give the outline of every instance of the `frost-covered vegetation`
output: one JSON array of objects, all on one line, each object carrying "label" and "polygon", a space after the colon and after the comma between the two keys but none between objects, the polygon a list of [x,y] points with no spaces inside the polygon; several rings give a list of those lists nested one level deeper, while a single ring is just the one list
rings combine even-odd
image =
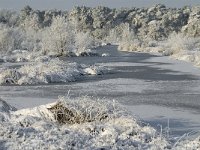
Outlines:
[{"label": "frost-covered vegetation", "polygon": [[[44,11],[34,10],[28,6],[21,10],[20,13],[4,10],[0,11],[0,51],[1,55],[8,54],[17,49],[29,51],[27,52],[32,54],[33,61],[35,59],[34,55],[41,56],[45,55],[52,56],[85,56],[94,55],[88,49],[99,45],[98,42],[119,44],[119,50],[155,52],[161,52],[165,55],[173,55],[179,59],[185,59],[194,62],[195,64],[199,64],[199,51],[200,21],[199,15],[200,15],[199,6],[178,8],[167,8],[163,5],[159,4],[149,8],[134,8],[112,9],[105,7],[98,7],[94,8],[84,7],[75,7],[70,11],[64,11],[52,10]],[[31,59],[27,60],[26,55],[23,54],[22,58],[13,58],[10,60],[30,61]],[[174,40],[178,40],[175,43]]]},{"label": "frost-covered vegetation", "polygon": [[0,84],[15,84],[19,85],[26,84],[38,84],[57,83],[63,83],[78,80],[81,76],[86,75],[99,75],[104,73],[107,69],[106,69],[102,66],[94,66],[96,65],[90,66],[80,65],[76,63],[67,63],[58,59],[51,59],[51,60],[43,62],[37,62],[30,64],[24,65],[18,68],[12,68],[10,69],[6,68],[2,68],[0,74]]},{"label": "frost-covered vegetation", "polygon": [[[68,20],[67,17],[61,14],[60,15],[50,14],[46,15],[51,18],[46,22],[41,23],[41,16],[42,12],[34,11],[28,6],[22,10],[20,14],[14,13],[13,11],[13,15],[19,17],[14,17],[15,21],[14,20],[15,24],[10,20],[14,18],[12,17],[5,18],[10,11],[4,11],[0,12],[0,54],[9,57],[13,51],[20,50],[26,51],[28,53],[32,53],[32,55],[37,55],[44,56],[42,55],[55,56],[78,56],[86,52],[91,48],[95,46],[95,43],[88,32],[78,31],[73,23]],[[27,55],[20,56],[26,58]]]},{"label": "frost-covered vegetation", "polygon": [[149,126],[143,126],[133,117],[126,112],[118,103],[107,100],[101,100],[88,97],[81,97],[77,99],[62,98],[57,102],[30,109],[24,109],[16,111],[12,111],[8,109],[5,112],[3,108],[10,108],[7,103],[1,100],[0,102],[0,106],[1,113],[8,116],[7,119],[0,122],[0,135],[1,149],[53,149],[163,149],[171,146],[168,142],[156,132],[156,130]]},{"label": "frost-covered vegetation", "polygon": [[161,149],[198,149],[200,145],[199,137],[192,141],[178,141],[174,144],[168,142],[166,138],[159,133],[152,127],[145,125],[127,112],[120,104],[115,101],[111,101],[107,99],[100,100],[93,97],[86,97],[80,97],[75,99],[67,97],[60,97],[58,101],[54,103],[43,105],[33,108],[18,110],[8,104],[4,101],[0,99],[0,144],[0,149],[150,149],[154,150]]}]

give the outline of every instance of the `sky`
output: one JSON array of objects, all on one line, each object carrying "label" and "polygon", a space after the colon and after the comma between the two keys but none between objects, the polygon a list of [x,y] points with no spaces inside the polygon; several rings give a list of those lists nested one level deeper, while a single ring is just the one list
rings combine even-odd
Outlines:
[{"label": "sky", "polygon": [[200,5],[200,0],[0,0],[0,9],[6,9],[19,10],[23,8],[24,6],[28,5],[35,9],[40,9],[38,10],[47,9],[55,9],[70,10],[75,6],[88,6],[92,7],[99,6],[106,6],[111,8],[130,7],[148,7],[157,4],[164,4],[168,7],[182,7],[186,5],[192,5],[190,6],[196,5]]}]

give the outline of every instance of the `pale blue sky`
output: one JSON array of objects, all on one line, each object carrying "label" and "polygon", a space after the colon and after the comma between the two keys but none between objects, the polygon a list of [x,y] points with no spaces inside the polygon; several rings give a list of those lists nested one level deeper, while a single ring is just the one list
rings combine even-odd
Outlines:
[{"label": "pale blue sky", "polygon": [[146,7],[154,5],[159,3],[164,4],[169,7],[181,7],[187,5],[200,5],[200,0],[0,0],[0,8],[7,9],[11,9],[18,10],[24,7],[25,5],[29,5],[35,9],[57,9],[68,10],[73,8],[73,6],[89,6],[93,7],[101,5],[102,6],[106,6],[111,8],[128,7]]}]

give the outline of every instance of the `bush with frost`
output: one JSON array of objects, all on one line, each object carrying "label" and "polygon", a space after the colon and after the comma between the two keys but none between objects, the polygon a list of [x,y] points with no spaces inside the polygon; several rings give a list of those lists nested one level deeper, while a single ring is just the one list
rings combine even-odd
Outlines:
[{"label": "bush with frost", "polygon": [[15,11],[8,10],[4,9],[1,9],[0,12],[0,23],[6,24],[7,25],[11,27],[16,26],[19,24],[19,14]]},{"label": "bush with frost", "polygon": [[81,55],[81,53],[87,52],[88,49],[92,48],[92,47],[94,43],[93,39],[91,37],[89,32],[83,33],[85,32],[77,32],[75,35],[75,53],[78,53],[76,54]]},{"label": "bush with frost", "polygon": [[[104,73],[105,68],[100,66],[90,66],[80,65],[76,63],[70,63],[62,61],[58,59],[52,59],[48,61],[39,61],[29,64],[20,67],[16,69],[12,69],[4,68],[0,70],[0,84],[9,84],[7,85],[14,84],[18,85],[27,84],[38,84],[57,83],[64,83],[74,81],[80,78],[81,76],[86,75],[99,75]],[[40,59],[50,59],[44,57]]]},{"label": "bush with frost", "polygon": [[118,49],[120,50],[129,51],[136,51],[140,49],[141,47],[141,43],[140,41],[136,36],[134,32],[130,27],[128,24],[124,24],[124,27],[122,32],[121,39],[119,43]]},{"label": "bush with frost", "polygon": [[190,36],[185,35],[182,33],[172,33],[168,38],[165,43],[164,46],[165,49],[164,52],[165,55],[172,55],[180,53],[186,51],[199,51],[200,49],[200,39],[198,38],[188,37]]},{"label": "bush with frost", "polygon": [[28,17],[22,22],[20,27],[23,29],[25,36],[25,37],[22,42],[21,45],[22,49],[24,50],[33,51],[37,51],[41,50],[41,43],[43,31],[44,30],[39,27],[39,22],[37,18],[38,17],[33,17],[36,15]]},{"label": "bush with frost", "polygon": [[109,101],[97,100],[92,100],[91,97],[85,96],[87,97],[82,97],[79,99],[72,100],[68,97],[61,97],[59,101],[54,105],[47,109],[54,114],[54,118],[58,123],[63,124],[82,124],[86,122],[94,122],[103,121],[115,118],[115,117],[119,117],[123,112],[117,103],[113,103]]},{"label": "bush with frost", "polygon": [[199,37],[200,35],[200,16],[199,18],[200,14],[200,6],[195,6],[189,9],[191,9],[191,10],[189,14],[189,17],[186,25],[184,27],[183,25],[182,32],[183,32],[187,34],[188,35],[195,37]]},{"label": "bush with frost", "polygon": [[109,33],[109,34],[106,38],[106,42],[112,43],[113,44],[117,44],[120,40],[120,34],[116,28],[114,28],[110,30]]},{"label": "bush with frost", "polygon": [[64,17],[58,16],[60,17],[54,17],[52,23],[50,27],[45,28],[42,34],[42,50],[44,54],[57,55],[66,55],[70,53],[74,49],[74,45],[75,41],[74,38],[75,36],[73,27],[70,24]]},{"label": "bush with frost", "polygon": [[21,29],[17,28],[8,27],[4,25],[1,25],[0,23],[0,54],[5,54],[10,52],[16,49],[20,49],[21,47],[21,43],[22,43],[24,38],[23,31]]}]

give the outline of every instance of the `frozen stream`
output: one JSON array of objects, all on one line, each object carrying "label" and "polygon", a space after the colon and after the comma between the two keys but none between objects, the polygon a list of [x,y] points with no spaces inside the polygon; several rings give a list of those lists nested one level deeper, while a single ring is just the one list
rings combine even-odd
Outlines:
[{"label": "frozen stream", "polygon": [[55,101],[59,95],[66,95],[70,90],[70,96],[90,95],[93,96],[104,97],[117,100],[124,105],[132,112],[141,119],[158,129],[160,124],[164,128],[168,126],[168,121],[169,119],[170,135],[173,136],[180,136],[187,132],[194,131],[200,131],[200,69],[193,67],[192,64],[171,59],[166,57],[143,53],[137,53],[119,52],[116,50],[116,46],[105,46],[96,50],[101,54],[105,52],[111,55],[107,57],[97,57],[65,58],[68,60],[88,64],[100,63],[111,68],[110,73],[94,77],[87,77],[80,81],[66,84],[56,84],[32,86],[0,86],[0,96],[10,104],[18,108],[24,108],[31,107]]}]

